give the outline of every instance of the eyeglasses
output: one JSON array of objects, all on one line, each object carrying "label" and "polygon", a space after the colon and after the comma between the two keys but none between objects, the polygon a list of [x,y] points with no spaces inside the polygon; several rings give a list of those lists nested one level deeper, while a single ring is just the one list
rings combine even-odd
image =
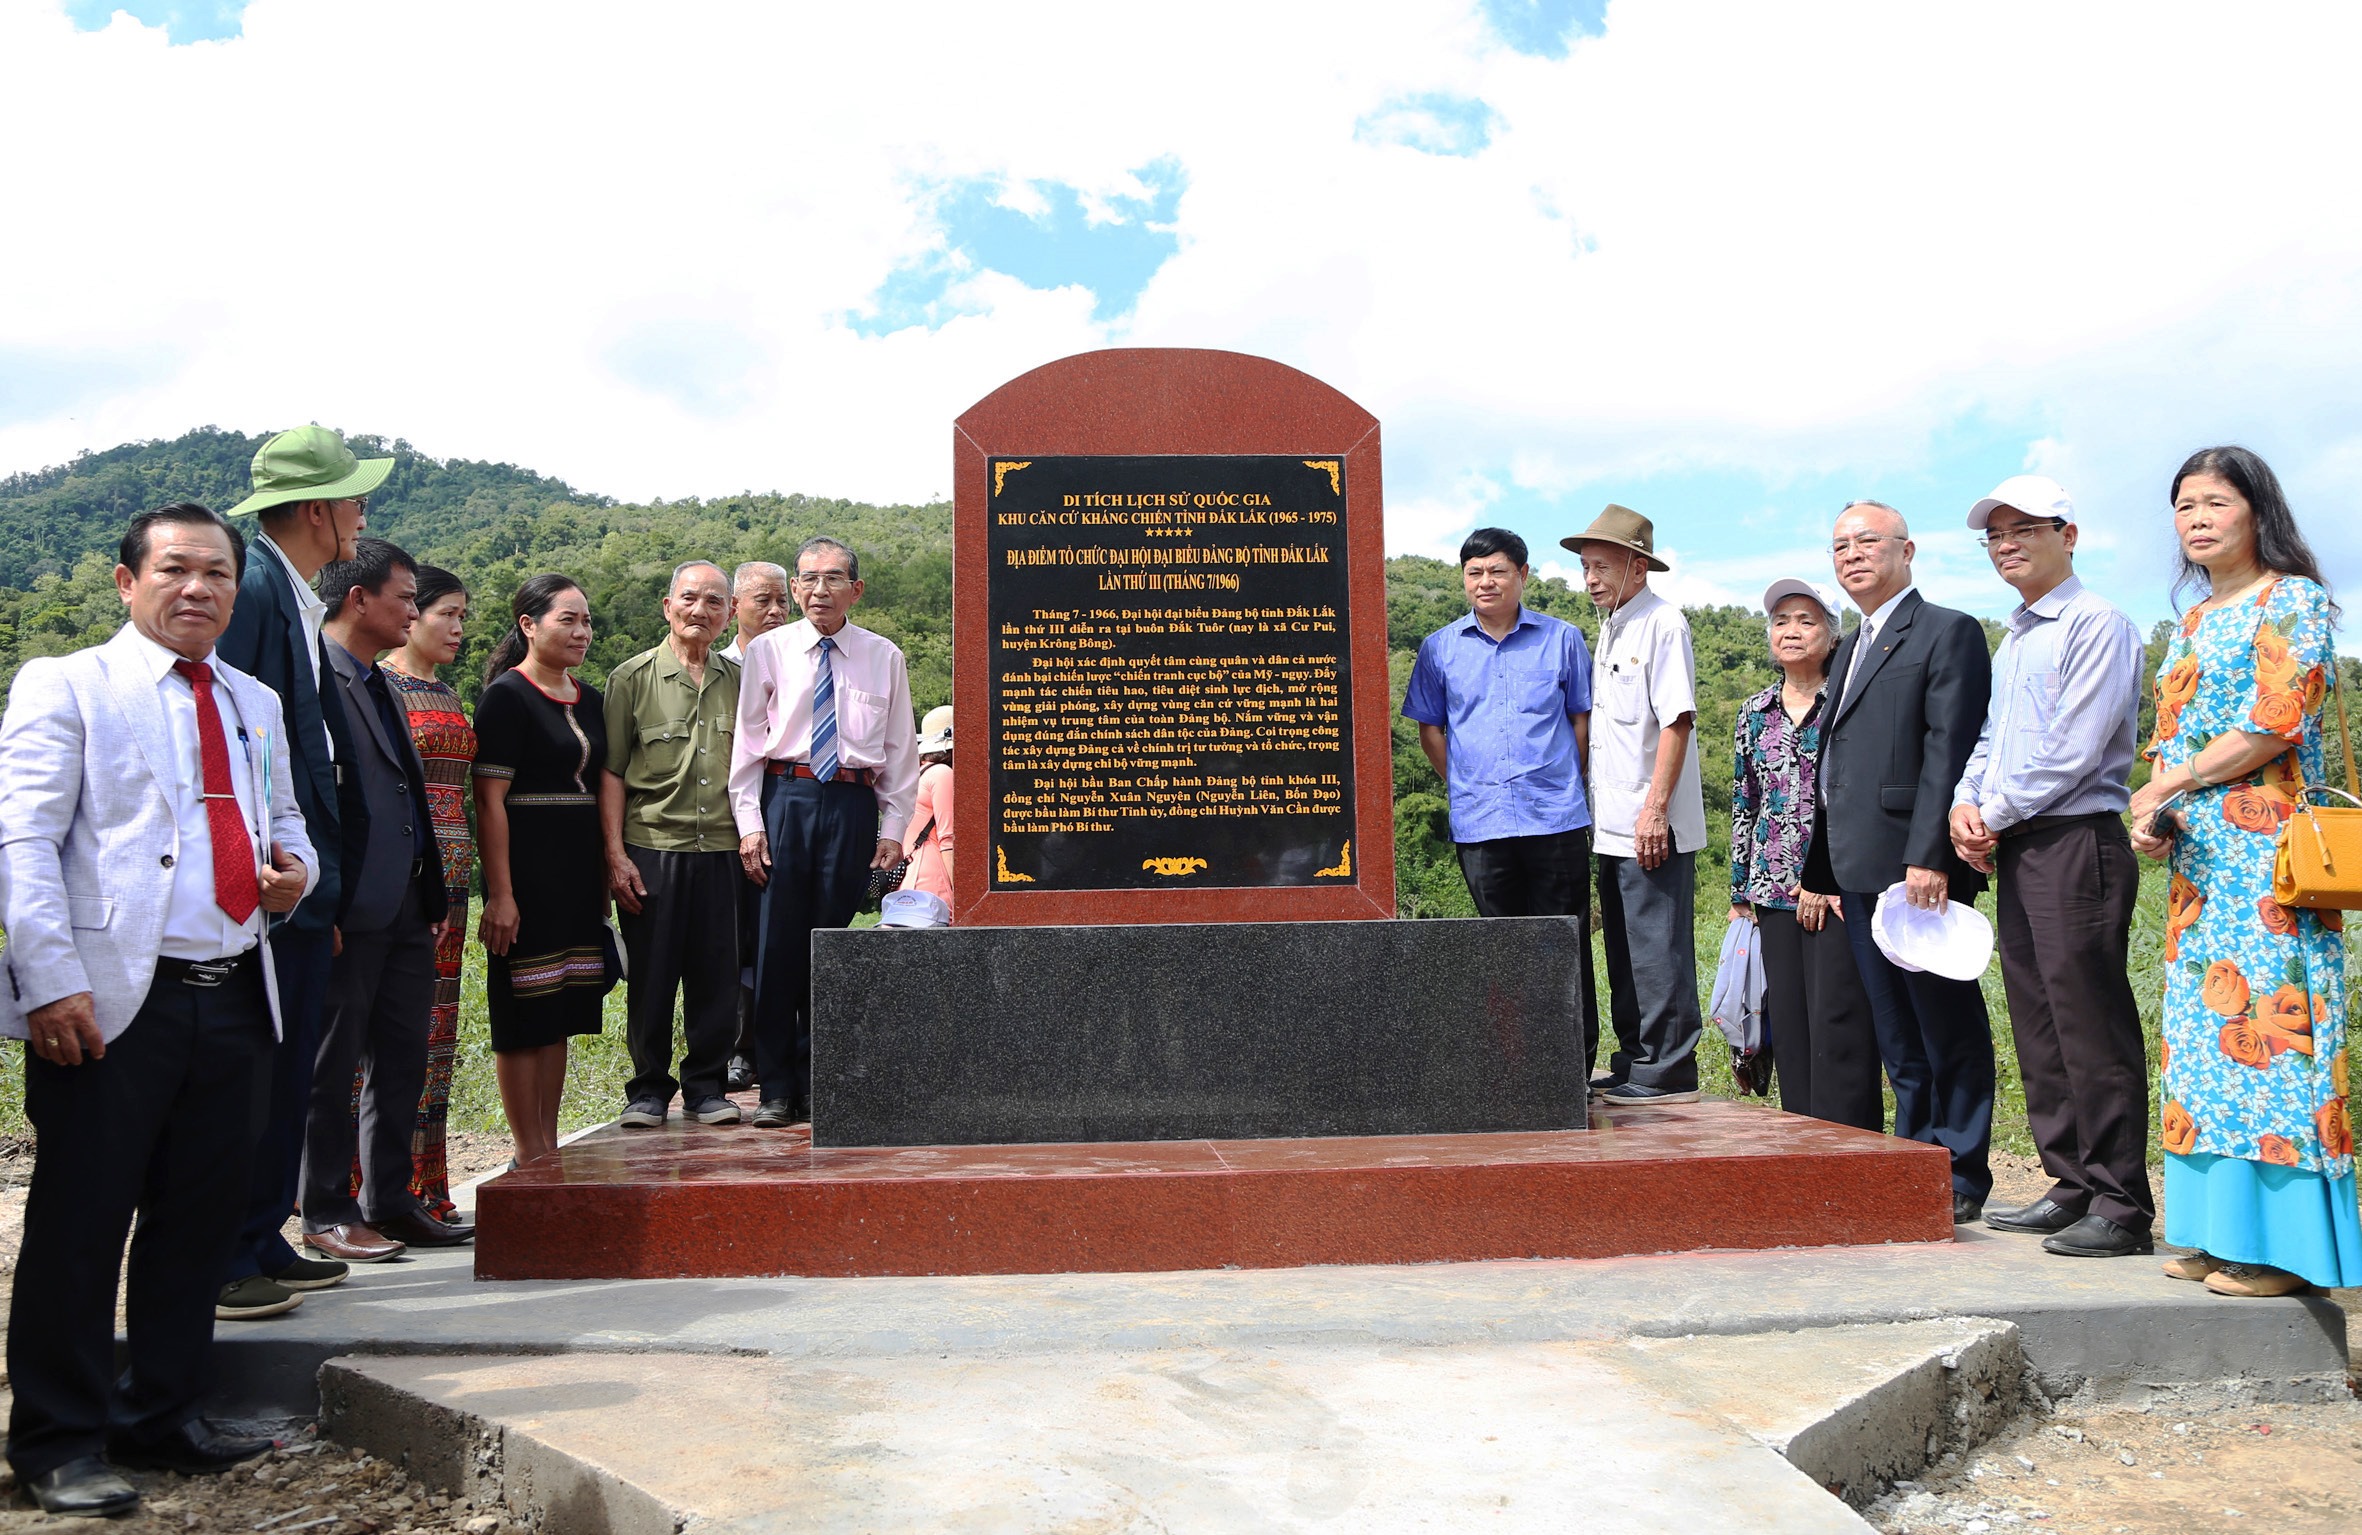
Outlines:
[{"label": "eyeglasses", "polygon": [[1869,535],[1865,534],[1846,539],[1833,541],[1830,547],[1833,557],[1841,558],[1857,549],[1866,554],[1874,554],[1878,545],[1899,540],[1896,535]]},{"label": "eyeglasses", "polygon": [[809,590],[829,591],[847,589],[853,582],[852,578],[843,572],[829,571],[816,573],[799,573],[793,578],[796,585]]},{"label": "eyeglasses", "polygon": [[2017,544],[2038,533],[2048,530],[2062,530],[2067,524],[2064,518],[2052,518],[1991,530],[1977,540],[1979,546],[1989,551],[2002,544]]}]

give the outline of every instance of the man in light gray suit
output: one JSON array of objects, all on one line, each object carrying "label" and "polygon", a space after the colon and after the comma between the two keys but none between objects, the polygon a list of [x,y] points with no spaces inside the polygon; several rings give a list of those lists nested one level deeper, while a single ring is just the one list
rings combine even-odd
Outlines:
[{"label": "man in light gray suit", "polygon": [[[427,1069],[427,1041],[436,979],[434,951],[448,903],[420,762],[403,712],[375,661],[404,640],[417,616],[415,563],[385,539],[361,538],[351,560],[330,563],[320,574],[326,657],[353,746],[340,789],[341,879],[332,966],[304,1139],[300,1199],[305,1245],[339,1261],[378,1261],[410,1245],[447,1246],[470,1239],[474,1227],[430,1218],[412,1191],[413,1130]],[[364,1075],[357,1123],[349,1095],[356,1068]],[[350,1188],[357,1144],[362,1169],[359,1199]]]},{"label": "man in light gray suit", "polygon": [[[280,699],[214,654],[237,593],[244,545],[225,520],[203,507],[179,503],[132,519],[114,577],[131,622],[105,645],[24,665],[0,722],[0,1034],[26,1040],[26,1107],[36,1131],[36,1159],[8,1321],[8,1364],[14,1392],[6,1453],[19,1481],[47,1513],[101,1515],[134,1507],[138,1493],[108,1464],[209,1473],[268,1450],[272,1441],[219,1434],[196,1416],[210,1382],[214,1292],[237,1230],[280,1015],[264,914],[291,911],[320,875],[294,793]],[[117,1275],[135,1212],[128,1272],[129,1365],[117,1382],[114,1336]]]}]

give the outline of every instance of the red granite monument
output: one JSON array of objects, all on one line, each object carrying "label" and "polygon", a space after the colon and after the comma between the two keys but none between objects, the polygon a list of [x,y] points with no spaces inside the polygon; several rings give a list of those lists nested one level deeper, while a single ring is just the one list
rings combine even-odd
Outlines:
[{"label": "red granite monument", "polygon": [[1384,919],[1395,916],[1380,432],[1377,420],[1330,386],[1270,359],[1212,350],[1116,349],[1068,357],[1015,378],[961,415],[953,431],[956,526],[955,705],[963,743],[956,814],[955,923],[992,925]]}]

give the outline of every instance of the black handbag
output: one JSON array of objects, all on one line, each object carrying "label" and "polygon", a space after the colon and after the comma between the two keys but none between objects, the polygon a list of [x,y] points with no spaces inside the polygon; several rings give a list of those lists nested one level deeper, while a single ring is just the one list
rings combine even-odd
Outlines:
[{"label": "black handbag", "polygon": [[[892,866],[871,870],[867,899],[873,903],[881,902],[884,896],[901,888],[908,876],[913,857],[907,855]],[[923,823],[919,836],[909,845],[912,855],[935,830],[934,817]]]}]

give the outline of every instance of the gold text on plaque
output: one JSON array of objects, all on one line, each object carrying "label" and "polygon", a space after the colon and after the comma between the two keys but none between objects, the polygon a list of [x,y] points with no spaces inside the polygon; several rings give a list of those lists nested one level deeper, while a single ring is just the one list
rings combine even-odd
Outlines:
[{"label": "gold text on plaque", "polygon": [[1185,877],[1207,867],[1207,860],[1196,857],[1151,857],[1143,861],[1142,868],[1166,877]]},{"label": "gold text on plaque", "polygon": [[1000,494],[1007,474],[1030,467],[1032,461],[996,461],[994,468],[994,496]]},{"label": "gold text on plaque", "polygon": [[1336,460],[1304,460],[1304,466],[1318,470],[1325,470],[1331,479],[1333,494],[1341,494],[1340,462]]},{"label": "gold text on plaque", "polygon": [[1026,883],[1035,882],[1034,877],[1028,874],[1012,871],[1007,863],[1005,849],[996,844],[997,876],[998,883]]},{"label": "gold text on plaque", "polygon": [[1352,872],[1349,839],[1342,846],[1338,865],[1316,871],[1315,877],[1350,877]]}]

